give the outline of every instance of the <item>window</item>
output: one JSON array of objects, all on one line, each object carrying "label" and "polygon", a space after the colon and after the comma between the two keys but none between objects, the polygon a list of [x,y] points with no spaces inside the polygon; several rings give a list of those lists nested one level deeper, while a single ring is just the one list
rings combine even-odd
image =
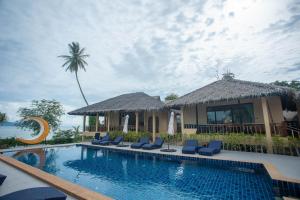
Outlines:
[{"label": "window", "polygon": [[237,105],[222,106],[214,107],[208,107],[207,110],[207,120],[209,124],[223,124],[234,123],[238,124],[247,123],[253,123],[254,121],[253,106],[252,104],[239,104]]}]

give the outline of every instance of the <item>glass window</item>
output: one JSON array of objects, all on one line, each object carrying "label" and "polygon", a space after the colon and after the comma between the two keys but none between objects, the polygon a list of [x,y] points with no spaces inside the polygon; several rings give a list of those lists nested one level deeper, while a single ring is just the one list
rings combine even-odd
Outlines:
[{"label": "glass window", "polygon": [[244,123],[253,123],[254,121],[253,106],[252,104],[240,104],[236,105],[225,106],[213,107],[209,107],[207,110],[207,115],[208,123],[210,124],[214,123],[215,124],[220,124],[235,123],[239,124]]},{"label": "glass window", "polygon": [[208,111],[207,114],[208,122],[209,124],[214,123],[215,123],[216,119],[215,118],[215,112],[213,111]]}]

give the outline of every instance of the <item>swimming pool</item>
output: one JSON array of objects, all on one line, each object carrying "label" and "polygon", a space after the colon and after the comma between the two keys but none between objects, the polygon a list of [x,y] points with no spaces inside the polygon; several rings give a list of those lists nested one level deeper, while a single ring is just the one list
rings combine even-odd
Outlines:
[{"label": "swimming pool", "polygon": [[226,164],[219,162],[209,162],[209,159],[203,159],[203,162],[198,160],[183,160],[173,159],[167,156],[161,156],[149,154],[141,154],[110,150],[108,149],[92,149],[81,146],[70,146],[66,147],[49,148],[5,153],[6,155],[14,157],[20,161],[77,184],[116,199],[274,199],[275,196],[273,192],[272,181],[262,165],[258,164],[236,165],[233,161]]}]

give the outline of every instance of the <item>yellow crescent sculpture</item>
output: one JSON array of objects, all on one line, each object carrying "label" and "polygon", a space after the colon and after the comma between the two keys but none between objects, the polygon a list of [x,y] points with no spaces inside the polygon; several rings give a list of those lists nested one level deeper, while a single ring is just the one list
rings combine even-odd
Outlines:
[{"label": "yellow crescent sculpture", "polygon": [[38,135],[39,135],[38,137],[34,139],[30,139],[16,138],[17,141],[27,144],[37,144],[45,140],[47,136],[48,135],[50,130],[49,125],[47,121],[40,117],[27,117],[24,121],[33,120],[39,123],[40,127],[40,131]]}]

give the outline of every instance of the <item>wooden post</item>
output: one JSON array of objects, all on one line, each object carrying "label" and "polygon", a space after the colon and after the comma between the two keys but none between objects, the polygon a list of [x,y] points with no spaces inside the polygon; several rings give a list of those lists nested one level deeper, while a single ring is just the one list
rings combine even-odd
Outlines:
[{"label": "wooden post", "polygon": [[86,129],[86,116],[84,113],[83,120],[83,130],[82,137],[82,141],[84,141],[84,133]]},{"label": "wooden post", "polygon": [[87,131],[86,130],[86,115],[84,115],[83,120],[83,132]]},{"label": "wooden post", "polygon": [[97,113],[96,116],[96,123],[95,132],[98,132],[99,120],[99,113]]},{"label": "wooden post", "polygon": [[263,114],[265,129],[266,133],[267,145],[267,152],[269,153],[273,153],[272,142],[271,130],[270,123],[268,107],[267,101],[268,100],[264,97],[261,98]]},{"label": "wooden post", "polygon": [[110,112],[107,113],[107,119],[108,117],[107,122],[107,132],[111,131],[110,130]]},{"label": "wooden post", "polygon": [[299,123],[300,125],[300,102],[297,102],[296,104],[298,116]]},{"label": "wooden post", "polygon": [[136,123],[136,133],[138,133],[139,125],[139,113],[137,112],[135,112],[135,115],[136,119],[135,117]]},{"label": "wooden post", "polygon": [[183,111],[184,107],[181,107],[181,128],[182,136],[184,133],[184,116]]},{"label": "wooden post", "polygon": [[144,111],[144,130],[146,133],[147,129],[147,123],[148,123],[146,111]]},{"label": "wooden post", "polygon": [[152,119],[152,131],[153,143],[155,141],[156,131],[156,124],[155,113],[153,110]]},{"label": "wooden post", "polygon": [[197,131],[198,129],[199,122],[198,117],[198,105],[196,103],[196,119]]}]

